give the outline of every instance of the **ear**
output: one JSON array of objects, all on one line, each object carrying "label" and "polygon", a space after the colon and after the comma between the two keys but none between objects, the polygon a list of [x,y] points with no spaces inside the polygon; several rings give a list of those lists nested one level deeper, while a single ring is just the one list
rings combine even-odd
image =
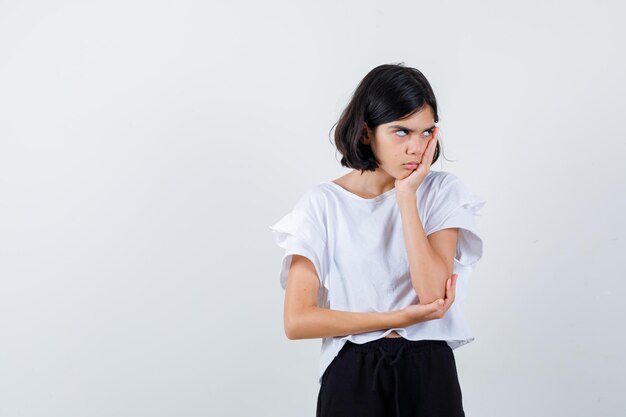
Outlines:
[{"label": "ear", "polygon": [[368,127],[366,122],[364,122],[363,129],[362,128],[361,142],[365,144],[370,144],[370,136],[369,127]]}]

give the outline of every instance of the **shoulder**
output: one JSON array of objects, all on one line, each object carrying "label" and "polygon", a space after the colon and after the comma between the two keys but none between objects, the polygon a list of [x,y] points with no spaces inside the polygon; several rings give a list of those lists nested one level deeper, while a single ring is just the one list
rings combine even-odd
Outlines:
[{"label": "shoulder", "polygon": [[328,191],[323,183],[319,183],[310,187],[304,191],[298,199],[294,207],[294,210],[307,213],[311,218],[317,221],[323,221],[326,216],[326,210],[328,198]]},{"label": "shoulder", "polygon": [[456,175],[452,173],[444,171],[433,171],[431,170],[418,189],[418,193],[425,198],[429,196],[433,197],[451,186],[454,186],[460,182]]},{"label": "shoulder", "polygon": [[423,188],[420,186],[418,198],[422,201],[424,209],[431,215],[435,215],[440,212],[446,212],[452,208],[469,201],[473,201],[478,198],[466,185],[457,175],[450,172],[442,171],[432,171],[426,178],[423,183]]},{"label": "shoulder", "polygon": [[474,192],[472,188],[468,185],[456,175],[450,172],[438,171],[433,179],[433,187],[429,193],[432,197],[430,200],[437,209],[441,208],[445,209],[462,206],[465,207],[473,207],[480,208],[486,201],[479,195]]},{"label": "shoulder", "polygon": [[430,171],[429,175],[426,177],[425,181],[429,180],[432,186],[439,188],[444,187],[448,185],[460,182],[459,178],[454,174],[450,172],[444,171]]},{"label": "shoulder", "polygon": [[310,187],[304,191],[298,199],[296,203],[296,208],[303,209],[314,208],[318,208],[324,204],[325,196],[326,191],[323,182]]}]

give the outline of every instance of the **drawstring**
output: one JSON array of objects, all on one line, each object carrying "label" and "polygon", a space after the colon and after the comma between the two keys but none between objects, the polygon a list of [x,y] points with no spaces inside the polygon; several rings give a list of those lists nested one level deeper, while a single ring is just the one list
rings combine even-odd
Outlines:
[{"label": "drawstring", "polygon": [[[396,417],[399,417],[400,410],[399,395],[399,378],[397,369],[394,365],[400,360],[403,349],[409,345],[402,345],[398,351],[394,359],[387,362],[393,367],[395,379],[395,389],[396,411],[397,409]],[[388,352],[381,347],[383,346],[379,346],[379,349],[382,353],[376,365],[374,372],[372,388],[371,390],[375,391],[377,379],[377,375],[379,368],[383,361],[383,359],[387,357]]]}]

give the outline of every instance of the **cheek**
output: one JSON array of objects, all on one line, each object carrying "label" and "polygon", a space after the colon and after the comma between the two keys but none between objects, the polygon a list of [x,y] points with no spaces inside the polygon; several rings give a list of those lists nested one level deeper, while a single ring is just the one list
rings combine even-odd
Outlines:
[{"label": "cheek", "polygon": [[393,138],[389,138],[384,144],[379,144],[376,148],[372,148],[377,156],[382,161],[386,164],[393,165],[397,165],[398,160],[403,160],[402,151],[399,144],[394,142]]}]

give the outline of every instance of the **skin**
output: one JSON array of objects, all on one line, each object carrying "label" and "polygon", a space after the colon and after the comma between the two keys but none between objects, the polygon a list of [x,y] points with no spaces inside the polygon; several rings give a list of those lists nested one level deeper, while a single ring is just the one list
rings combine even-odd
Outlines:
[{"label": "skin", "polygon": [[[373,152],[379,162],[379,166],[375,171],[353,172],[358,178],[350,177],[351,184],[366,194],[378,195],[395,187],[397,196],[401,197],[405,194],[414,195],[420,185],[428,174],[435,149],[439,128],[435,127],[430,130],[425,130],[435,126],[433,114],[430,106],[425,105],[422,110],[405,119],[394,121],[380,125],[373,129],[363,125],[368,134],[365,142],[370,144]],[[402,165],[407,162],[416,160],[421,162],[415,170],[409,171]],[[414,131],[410,132],[392,127],[398,124]]]},{"label": "skin", "polygon": [[[312,263],[305,257],[294,254],[289,272],[285,298],[284,319],[286,336],[290,339],[297,339],[330,337],[405,326],[424,321],[442,318],[454,301],[457,275],[450,272],[445,283],[445,295],[428,303],[411,305],[399,311],[377,313],[346,312],[317,307],[317,297],[320,286],[319,278]],[[380,166],[374,171],[353,171],[333,181],[351,192],[364,198],[373,198],[395,187],[398,204],[404,204],[412,198],[414,203],[416,191],[429,172],[439,129],[426,130],[435,125],[432,110],[428,105],[408,118],[380,125],[371,130],[365,123],[363,129],[365,142],[370,144]],[[454,251],[458,229],[445,229],[428,235],[429,244],[439,253],[447,253],[441,257],[451,262]],[[415,170],[408,170],[403,164],[410,161],[422,161]],[[391,126],[399,125],[412,130],[411,133]],[[394,331],[385,337],[401,337]]]},{"label": "skin", "polygon": [[[355,171],[360,177],[359,183],[352,183],[369,194],[376,195],[395,187],[398,204],[403,205],[405,201],[412,205],[418,188],[429,173],[436,147],[439,128],[435,126],[434,115],[430,106],[425,105],[422,109],[407,118],[387,123],[377,126],[374,130],[364,125],[367,136],[365,142],[370,144],[373,152],[379,162],[379,166],[374,172],[366,171],[361,174]],[[446,282],[446,296],[442,299],[436,299],[433,304],[442,306],[447,311],[453,301],[457,275],[453,274]],[[449,247],[456,244],[456,230],[443,230],[428,237],[433,247],[445,247],[445,244],[439,244],[438,240],[447,239]],[[417,305],[407,307],[410,313],[418,316],[425,312]],[[406,168],[403,164],[410,161],[419,161],[418,167],[412,171]],[[387,337],[400,337],[395,331],[390,333]],[[433,317],[438,317],[438,312],[434,311]],[[431,312],[425,315],[430,316]]]}]

